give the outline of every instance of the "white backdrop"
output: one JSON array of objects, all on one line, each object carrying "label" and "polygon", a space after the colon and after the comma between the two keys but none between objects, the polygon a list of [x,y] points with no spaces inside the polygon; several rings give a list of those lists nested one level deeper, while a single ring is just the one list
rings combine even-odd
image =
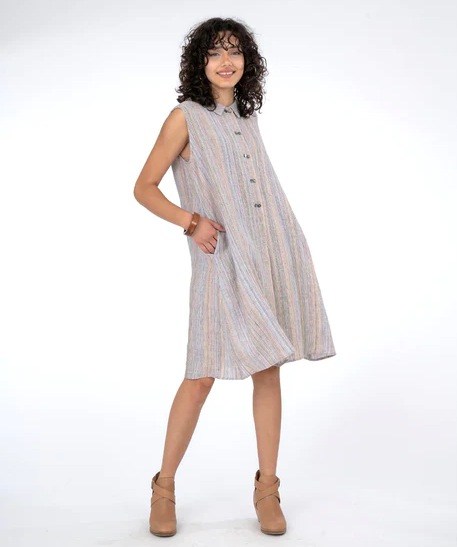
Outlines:
[{"label": "white backdrop", "polygon": [[[169,409],[184,374],[187,338],[190,259],[182,229],[151,214],[133,198],[134,183],[176,98],[182,40],[191,26],[212,16],[235,17],[250,26],[268,63],[267,92],[259,122],[268,153],[309,244],[332,329],[337,356],[317,362],[302,360],[282,366],[283,423],[277,475],[281,478],[282,507],[289,527],[285,538],[296,545],[337,546],[455,546],[457,538],[456,256],[455,233],[457,130],[457,6],[450,1],[265,1],[258,5],[235,0],[224,8],[211,2],[130,2],[1,0],[0,322],[1,508],[1,545],[146,545],[155,540],[148,532],[150,480],[160,467]],[[172,545],[254,545],[268,540],[259,532],[252,502],[254,473],[258,469],[252,408],[252,380],[215,382],[176,478],[178,529]],[[159,186],[168,199],[180,205],[171,168]]]}]

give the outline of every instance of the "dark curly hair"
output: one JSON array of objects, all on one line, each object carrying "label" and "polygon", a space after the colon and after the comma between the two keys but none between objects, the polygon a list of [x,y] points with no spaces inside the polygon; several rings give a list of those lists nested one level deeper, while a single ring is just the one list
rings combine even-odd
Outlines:
[{"label": "dark curly hair", "polygon": [[260,110],[263,101],[265,77],[268,73],[266,59],[260,55],[252,30],[242,23],[231,18],[217,18],[209,19],[194,26],[184,39],[181,58],[179,77],[181,84],[175,91],[181,93],[177,99],[180,104],[189,98],[205,107],[216,107],[216,102],[212,94],[210,83],[204,71],[207,61],[207,54],[220,40],[219,33],[228,31],[230,35],[224,48],[234,45],[231,41],[232,36],[238,38],[238,47],[244,56],[244,69],[243,76],[234,88],[234,95],[241,116],[246,117],[251,116],[254,110]]}]

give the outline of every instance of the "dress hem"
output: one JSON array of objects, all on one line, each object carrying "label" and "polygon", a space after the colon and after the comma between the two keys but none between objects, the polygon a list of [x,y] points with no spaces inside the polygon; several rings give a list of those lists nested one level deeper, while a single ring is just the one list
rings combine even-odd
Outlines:
[{"label": "dress hem", "polygon": [[[284,360],[274,364],[266,368],[270,368],[273,366],[280,367],[288,363],[295,362],[303,359],[311,361],[316,361],[321,360],[335,356],[338,353],[334,352],[333,353],[322,355],[317,355],[301,356],[294,359]],[[187,379],[192,379],[211,378],[223,380],[243,380],[251,376],[256,373],[267,369],[262,369],[251,374],[246,374],[242,376],[236,377],[219,376],[209,375],[202,376],[190,375],[186,374],[184,378]]]}]

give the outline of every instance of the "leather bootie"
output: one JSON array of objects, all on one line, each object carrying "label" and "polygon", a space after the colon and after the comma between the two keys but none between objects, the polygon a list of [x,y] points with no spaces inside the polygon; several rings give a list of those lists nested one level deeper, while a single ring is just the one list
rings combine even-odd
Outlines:
[{"label": "leather bootie", "polygon": [[280,483],[280,479],[275,475],[276,481],[271,485],[260,482],[260,470],[257,470],[254,481],[255,486],[253,499],[258,520],[260,523],[262,533],[277,535],[286,533],[286,521],[280,506],[280,496],[278,490]]},{"label": "leather bootie", "polygon": [[157,536],[166,537],[175,535],[177,530],[176,526],[177,522],[175,510],[176,501],[175,500],[175,483],[174,478],[159,478],[160,471],[152,478],[151,485],[152,490],[151,505],[151,509],[149,521],[150,532]]}]

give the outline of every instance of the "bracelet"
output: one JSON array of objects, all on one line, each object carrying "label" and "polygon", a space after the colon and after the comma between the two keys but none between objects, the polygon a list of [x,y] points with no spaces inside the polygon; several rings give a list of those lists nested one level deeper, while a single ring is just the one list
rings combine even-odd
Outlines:
[{"label": "bracelet", "polygon": [[184,235],[191,236],[195,230],[195,229],[200,218],[200,215],[196,212],[194,212],[193,215],[192,219],[188,227],[183,232]]}]

